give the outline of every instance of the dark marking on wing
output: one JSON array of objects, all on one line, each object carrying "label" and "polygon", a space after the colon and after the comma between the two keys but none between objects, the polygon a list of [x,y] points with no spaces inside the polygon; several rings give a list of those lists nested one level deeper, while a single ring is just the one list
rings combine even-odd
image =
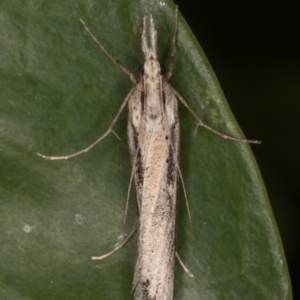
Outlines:
[{"label": "dark marking on wing", "polygon": [[141,91],[140,98],[141,105],[142,109],[142,114],[144,111],[144,102],[145,96],[143,91]]},{"label": "dark marking on wing", "polygon": [[173,146],[175,147],[176,145],[176,136],[175,131],[177,124],[178,121],[175,121],[173,125],[172,123],[171,132],[171,141]]},{"label": "dark marking on wing", "polygon": [[136,162],[136,171],[138,179],[137,182],[138,185],[141,186],[143,185],[144,174],[142,160],[141,150],[139,147],[137,151]]},{"label": "dark marking on wing", "polygon": [[139,143],[139,134],[137,131],[135,126],[131,123],[131,125],[133,133],[133,137],[134,147],[136,155],[135,160],[135,165],[137,177],[137,182],[138,186],[142,186],[143,185],[144,175],[143,177],[144,172],[143,167],[141,149]]},{"label": "dark marking on wing", "polygon": [[144,280],[146,281],[141,281],[141,285],[142,295],[143,298],[141,298],[146,300],[149,299],[149,291],[148,289],[150,285],[150,283],[149,279]]},{"label": "dark marking on wing", "polygon": [[168,157],[166,161],[167,165],[167,184],[169,185],[173,183],[174,179],[174,174],[175,166],[174,155],[172,145],[169,145],[169,150]]},{"label": "dark marking on wing", "polygon": [[131,125],[133,133],[134,149],[136,150],[138,148],[139,140],[139,135],[134,125],[133,124],[132,122]]},{"label": "dark marking on wing", "polygon": [[166,100],[165,93],[163,90],[162,95],[162,100],[163,106],[163,110],[166,111]]},{"label": "dark marking on wing", "polygon": [[157,117],[157,115],[155,114],[150,114],[149,117],[151,120],[155,120]]}]

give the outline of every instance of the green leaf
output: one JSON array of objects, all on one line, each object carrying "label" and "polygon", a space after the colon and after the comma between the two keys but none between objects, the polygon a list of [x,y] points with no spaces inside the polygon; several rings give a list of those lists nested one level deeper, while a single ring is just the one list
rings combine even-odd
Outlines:
[{"label": "green leaf", "polygon": [[[81,17],[106,48],[136,74],[143,61],[139,40],[141,20],[144,15],[153,14],[158,31],[160,60],[167,65],[174,20],[174,5],[168,1],[119,0],[94,2],[83,0],[74,1],[40,0],[14,1],[2,0],[0,6],[0,89],[1,93],[0,108],[1,133],[0,156],[1,173],[0,183],[0,266],[0,299],[36,299],[133,299],[131,289],[136,253],[136,237],[114,255],[102,261],[92,261],[90,257],[110,251],[123,231],[129,232],[136,214],[134,196],[132,195],[125,229],[123,223],[127,191],[131,172],[126,139],[126,110],[121,116],[114,129],[121,141],[111,134],[89,152],[66,161],[48,161],[36,156],[37,152],[52,155],[63,155],[78,151],[91,143],[105,131],[132,85],[127,75],[114,65],[87,34],[79,21]],[[181,165],[193,221],[190,227],[182,188],[179,192],[177,249],[183,261],[195,276],[190,279],[177,263],[175,274],[175,299],[291,299],[291,291],[286,263],[279,235],[257,165],[248,145],[225,140],[200,127],[194,137],[195,119],[179,104],[181,127]],[[174,72],[170,82],[190,104],[206,123],[220,131],[235,136],[242,136],[209,63],[184,20],[180,17]]]}]

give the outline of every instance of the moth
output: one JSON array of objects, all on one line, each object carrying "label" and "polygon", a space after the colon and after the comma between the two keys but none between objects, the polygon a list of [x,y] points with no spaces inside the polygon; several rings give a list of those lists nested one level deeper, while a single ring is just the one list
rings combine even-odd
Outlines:
[{"label": "moth", "polygon": [[204,123],[181,96],[168,82],[172,74],[174,63],[174,57],[178,18],[178,10],[176,6],[174,31],[172,39],[170,59],[168,71],[158,60],[157,53],[157,33],[152,15],[148,19],[144,16],[141,33],[141,48],[144,55],[144,62],[140,70],[141,76],[139,80],[119,61],[110,54],[96,38],[82,20],[81,21],[87,31],[107,56],[112,59],[115,64],[128,74],[133,83],[133,87],[130,91],[121,105],[115,117],[105,133],[87,148],[72,154],[64,156],[49,156],[38,154],[42,157],[50,160],[67,159],[88,151],[113,131],[114,126],[120,114],[128,102],[129,112],[127,130],[132,169],[132,178],[135,186],[138,211],[138,220],[128,237],[115,249],[104,255],[92,259],[101,259],[110,255],[126,243],[138,227],[138,255],[134,273],[133,286],[135,300],[173,300],[174,267],[176,252],[175,248],[177,188],[178,176],[182,177],[179,166],[179,149],[180,135],[177,105],[178,99],[191,112],[197,122],[197,126],[204,127],[225,139],[250,143],[258,143],[260,142],[236,138],[221,133]]}]

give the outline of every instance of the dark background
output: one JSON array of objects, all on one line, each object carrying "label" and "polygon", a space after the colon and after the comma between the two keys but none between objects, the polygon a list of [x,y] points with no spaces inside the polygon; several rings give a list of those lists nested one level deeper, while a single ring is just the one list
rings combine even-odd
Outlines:
[{"label": "dark background", "polygon": [[218,78],[225,95],[236,118],[247,138],[262,140],[262,145],[252,147],[262,174],[281,236],[287,260],[292,282],[294,299],[300,299],[300,269],[299,246],[300,194],[299,190],[300,150],[299,144],[300,132],[300,36],[300,12],[297,1],[274,2],[264,1],[236,1],[212,0],[208,1],[186,0],[177,0],[180,11],[196,36],[211,64]]}]

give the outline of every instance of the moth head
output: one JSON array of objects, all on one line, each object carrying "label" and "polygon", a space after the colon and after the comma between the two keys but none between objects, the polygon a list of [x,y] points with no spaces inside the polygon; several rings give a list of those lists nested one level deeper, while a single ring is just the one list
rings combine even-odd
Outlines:
[{"label": "moth head", "polygon": [[148,59],[150,60],[145,60],[144,64],[139,67],[138,70],[138,71],[141,76],[145,76],[147,78],[153,78],[153,80],[158,77],[156,76],[160,76],[164,77],[166,72],[166,70],[165,66],[155,59]]}]

